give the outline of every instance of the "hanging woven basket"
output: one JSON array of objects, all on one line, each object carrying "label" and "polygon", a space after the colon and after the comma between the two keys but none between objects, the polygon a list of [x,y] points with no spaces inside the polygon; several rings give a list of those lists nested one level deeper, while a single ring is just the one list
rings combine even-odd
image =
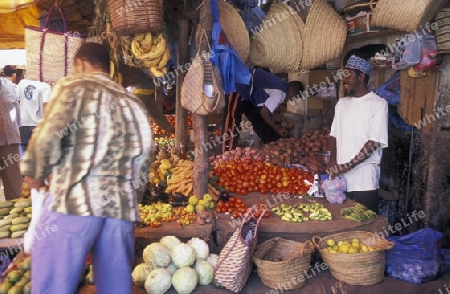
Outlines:
[{"label": "hanging woven basket", "polygon": [[396,29],[413,33],[416,30],[420,29],[420,26],[432,20],[435,15],[443,6],[448,1],[444,0],[422,0],[418,1],[404,0],[379,0],[374,10],[372,21],[372,25]]}]

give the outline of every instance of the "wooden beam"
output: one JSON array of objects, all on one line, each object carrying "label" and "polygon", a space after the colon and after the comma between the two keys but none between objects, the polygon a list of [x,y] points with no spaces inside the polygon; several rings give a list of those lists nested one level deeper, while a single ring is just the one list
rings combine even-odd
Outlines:
[{"label": "wooden beam", "polygon": [[[198,150],[203,148],[203,152],[196,152],[195,162],[193,174],[194,190],[194,194],[200,198],[208,192],[208,159],[209,151],[205,148],[208,139],[207,124],[207,117],[201,115],[193,114],[193,124],[195,148]],[[200,29],[204,29],[206,34],[207,38],[201,38],[202,32],[198,33],[196,43],[199,48],[199,52],[205,52],[209,51],[209,47],[208,40],[211,40],[212,22],[211,5],[209,0],[204,0],[200,10]]]},{"label": "wooden beam", "polygon": [[[176,81],[176,107],[175,112],[176,116],[175,125],[175,143],[177,148],[178,154],[181,154],[180,145],[187,147],[187,111],[181,107],[181,87],[185,76],[186,70],[177,70]],[[185,64],[189,63],[189,20],[185,19],[178,20],[179,34],[178,42],[177,63],[177,69],[179,65],[185,69]]]}]

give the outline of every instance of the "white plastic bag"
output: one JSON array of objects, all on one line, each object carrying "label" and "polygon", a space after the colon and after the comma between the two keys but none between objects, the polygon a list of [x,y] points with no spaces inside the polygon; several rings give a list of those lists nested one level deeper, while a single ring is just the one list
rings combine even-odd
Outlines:
[{"label": "white plastic bag", "polygon": [[29,226],[27,231],[24,235],[24,249],[25,253],[30,254],[37,225],[40,219],[42,213],[45,200],[48,194],[45,187],[41,187],[39,190],[35,189],[31,189],[32,211],[32,218]]},{"label": "white plastic bag", "polygon": [[341,204],[345,201],[346,197],[347,196],[343,193],[346,191],[346,182],[344,177],[340,176],[339,176],[331,180],[332,179],[327,179],[322,183],[321,188],[324,190],[326,198],[331,204]]}]

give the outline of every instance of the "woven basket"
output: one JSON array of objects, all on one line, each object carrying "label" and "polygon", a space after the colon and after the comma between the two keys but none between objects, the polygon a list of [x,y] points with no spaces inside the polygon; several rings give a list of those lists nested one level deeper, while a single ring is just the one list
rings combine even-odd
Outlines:
[{"label": "woven basket", "polygon": [[108,0],[109,13],[113,30],[120,36],[129,35],[146,32],[160,32],[163,28],[163,0],[128,1],[126,0]]},{"label": "woven basket", "polygon": [[311,8],[306,21],[303,44],[303,53],[302,70],[307,70],[312,69],[320,65],[337,58],[342,54],[343,49],[347,35],[347,24],[325,0],[315,0]]},{"label": "woven basket", "polygon": [[220,24],[228,39],[228,40],[234,47],[243,61],[246,61],[248,57],[250,48],[250,40],[248,31],[245,24],[238,11],[234,7],[233,5],[227,2],[221,1],[219,2],[220,12]]},{"label": "woven basket", "polygon": [[258,271],[258,275],[263,283],[267,286],[273,289],[281,289],[285,290],[298,289],[302,287],[307,283],[307,279],[302,274],[310,268],[311,254],[313,247],[311,242],[302,243],[277,237],[264,242],[257,247],[254,255],[253,260],[257,266]]},{"label": "woven basket", "polygon": [[[214,282],[235,293],[240,293],[247,281],[252,269],[252,259],[257,243],[257,233],[259,224],[263,216],[265,211],[263,211],[258,219],[256,219],[252,216],[251,211],[257,211],[257,205],[254,205],[244,217],[240,226],[233,234],[221,251],[218,259],[214,277]],[[249,232],[251,235],[251,242],[247,246],[244,240]]]},{"label": "woven basket", "polygon": [[450,5],[446,5],[446,7],[442,8],[438,13],[435,18],[435,22],[438,24],[438,28],[435,34],[436,35],[436,39],[438,50],[438,52],[442,54],[446,54],[450,53]]},{"label": "woven basket", "polygon": [[192,65],[187,72],[182,85],[181,92],[181,103],[182,107],[194,113],[201,115],[207,115],[213,113],[219,113],[225,107],[225,97],[220,74],[220,70],[216,67],[212,67],[213,75],[213,84],[215,96],[211,98],[206,97],[203,93],[204,91],[204,70],[202,58],[197,54],[192,63]]},{"label": "woven basket", "polygon": [[448,0],[423,0],[419,1],[403,0],[379,0],[373,12],[372,24],[375,26],[379,26],[396,29],[409,32],[413,32],[421,27],[421,25],[432,20],[436,14]]},{"label": "woven basket", "polygon": [[[331,235],[324,238],[317,237],[313,237],[313,243],[319,251],[323,259],[328,266],[333,277],[341,281],[354,285],[373,285],[379,283],[384,279],[384,275],[386,259],[386,254],[385,250],[393,248],[394,244],[379,236],[370,232],[358,231],[346,232]],[[351,242],[352,238],[357,238],[363,243],[377,250],[363,253],[350,254],[340,253],[333,253],[323,250],[327,245],[326,240],[331,239],[337,241],[346,241]]]},{"label": "woven basket", "polygon": [[[299,70],[302,60],[302,37],[304,29],[304,24],[297,12],[290,7],[284,4],[272,4],[262,23],[257,31],[251,38],[249,59],[251,63],[260,66],[270,68],[272,72],[294,72]],[[279,17],[284,15],[288,17]]]},{"label": "woven basket", "polygon": [[[25,26],[24,34],[26,54],[27,68],[26,73],[27,79],[51,83],[55,83],[61,78],[71,74],[75,55],[86,39],[68,32],[68,25],[63,11],[61,7],[54,5],[50,10],[45,21],[44,28]],[[64,32],[51,31],[48,27],[50,23],[50,17],[55,9],[60,12],[64,27]]]}]

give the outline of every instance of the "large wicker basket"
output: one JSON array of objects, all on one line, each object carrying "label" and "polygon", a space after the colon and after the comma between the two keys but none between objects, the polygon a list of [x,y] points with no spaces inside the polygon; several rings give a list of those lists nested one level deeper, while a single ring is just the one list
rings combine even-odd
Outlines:
[{"label": "large wicker basket", "polygon": [[413,32],[420,29],[420,26],[432,20],[435,15],[443,6],[446,2],[446,0],[423,0],[419,1],[403,0],[379,0],[373,12],[372,24],[375,26],[379,26],[401,30],[409,32]]},{"label": "large wicker basket", "polygon": [[130,1],[122,0],[108,0],[109,13],[110,15],[112,28],[119,36],[129,35],[146,32],[160,32],[163,28],[163,0]]},{"label": "large wicker basket", "polygon": [[311,254],[313,247],[310,241],[304,243],[283,239],[278,237],[266,241],[258,246],[254,255],[253,260],[257,266],[258,274],[264,284],[273,289],[281,289],[285,290],[298,289],[304,286],[308,282],[304,274],[310,267]]},{"label": "large wicker basket", "polygon": [[[353,232],[344,232],[328,236],[324,238],[318,237],[313,237],[313,243],[319,251],[324,261],[328,266],[332,276],[341,281],[354,285],[373,285],[383,281],[386,261],[386,250],[391,248],[395,245],[384,238],[370,232],[358,231]],[[331,253],[325,250],[327,246],[327,240],[332,239],[336,241],[346,241],[350,242],[354,238],[358,238],[360,241],[377,250],[361,253],[350,254],[342,253]]]}]

